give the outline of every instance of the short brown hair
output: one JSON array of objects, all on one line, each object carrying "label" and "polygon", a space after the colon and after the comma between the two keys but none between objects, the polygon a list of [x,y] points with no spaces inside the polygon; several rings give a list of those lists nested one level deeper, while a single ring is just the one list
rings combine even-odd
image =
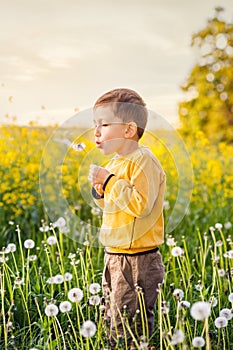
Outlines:
[{"label": "short brown hair", "polygon": [[137,127],[137,134],[139,139],[141,138],[144,132],[147,123],[148,113],[147,109],[145,107],[146,105],[142,98],[138,93],[133,90],[126,88],[118,88],[110,91],[104,94],[98,98],[94,105],[94,109],[100,106],[107,105],[111,105],[113,109],[114,114],[124,122],[128,122],[132,121],[136,123]]}]

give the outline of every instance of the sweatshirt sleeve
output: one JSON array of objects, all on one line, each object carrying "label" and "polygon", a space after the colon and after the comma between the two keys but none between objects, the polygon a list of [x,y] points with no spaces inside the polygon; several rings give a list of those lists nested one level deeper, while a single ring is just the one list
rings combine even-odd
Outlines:
[{"label": "sweatshirt sleeve", "polygon": [[150,214],[154,205],[159,192],[160,185],[166,179],[162,169],[154,160],[150,155],[143,155],[132,164],[129,180],[119,178],[116,176],[111,177],[105,188],[105,205],[109,205],[111,208],[113,203],[116,211],[121,210],[128,214],[138,218],[142,218]]},{"label": "sweatshirt sleeve", "polygon": [[96,205],[102,209],[103,209],[104,205],[104,195],[99,195],[97,191],[96,191],[94,187],[92,187],[92,196],[94,201]]}]

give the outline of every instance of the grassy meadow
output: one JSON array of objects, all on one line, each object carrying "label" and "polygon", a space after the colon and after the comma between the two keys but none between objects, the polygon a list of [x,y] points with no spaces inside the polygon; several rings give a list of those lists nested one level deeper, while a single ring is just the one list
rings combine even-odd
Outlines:
[{"label": "grassy meadow", "polygon": [[[103,249],[98,245],[96,234],[101,223],[101,213],[93,204],[87,182],[88,167],[92,163],[103,164],[106,160],[95,150],[91,134],[72,129],[58,132],[54,127],[21,127],[14,125],[5,125],[0,128],[0,175],[1,179],[0,202],[0,291],[1,295],[0,312],[0,349],[14,350],[21,349],[41,350],[110,349],[106,335],[106,325],[101,289],[101,280],[103,265]],[[147,326],[143,328],[143,337],[138,337],[137,324],[139,318],[145,321],[142,291],[138,291],[141,303],[132,328],[133,349],[147,349],[149,344],[156,349],[216,349],[227,350],[233,348],[233,174],[233,146],[223,143],[211,144],[200,131],[190,139],[185,140],[185,149],[166,141],[170,136],[155,137],[149,133],[141,142],[149,146],[162,163],[167,176],[167,187],[164,213],[167,230],[164,245],[160,247],[166,270],[165,282],[160,287],[155,314],[155,327],[152,339],[148,338]],[[117,337],[117,349],[127,349],[129,345],[126,337]],[[126,308],[122,315],[125,331],[130,330]],[[186,155],[186,163],[182,163],[184,150]],[[75,139],[76,148],[70,141]]]}]

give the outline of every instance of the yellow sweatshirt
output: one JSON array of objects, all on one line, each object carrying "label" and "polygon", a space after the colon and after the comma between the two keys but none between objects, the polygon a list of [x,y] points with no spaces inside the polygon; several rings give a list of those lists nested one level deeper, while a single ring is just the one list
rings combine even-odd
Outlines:
[{"label": "yellow sweatshirt", "polygon": [[103,210],[103,216],[99,239],[102,244],[106,247],[107,252],[132,254],[153,249],[163,243],[164,237],[163,204],[165,185],[165,174],[159,162],[149,149],[145,147],[140,147],[136,151],[124,157],[116,156],[107,164],[106,169],[111,173],[115,175],[111,177],[106,186],[103,198],[96,200],[96,202]]}]

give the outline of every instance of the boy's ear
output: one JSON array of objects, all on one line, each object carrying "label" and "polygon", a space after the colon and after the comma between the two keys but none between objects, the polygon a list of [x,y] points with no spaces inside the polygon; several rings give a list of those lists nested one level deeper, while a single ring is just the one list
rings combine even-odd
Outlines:
[{"label": "boy's ear", "polygon": [[137,124],[134,122],[129,122],[126,127],[125,133],[125,137],[128,138],[133,138],[137,133]]}]

